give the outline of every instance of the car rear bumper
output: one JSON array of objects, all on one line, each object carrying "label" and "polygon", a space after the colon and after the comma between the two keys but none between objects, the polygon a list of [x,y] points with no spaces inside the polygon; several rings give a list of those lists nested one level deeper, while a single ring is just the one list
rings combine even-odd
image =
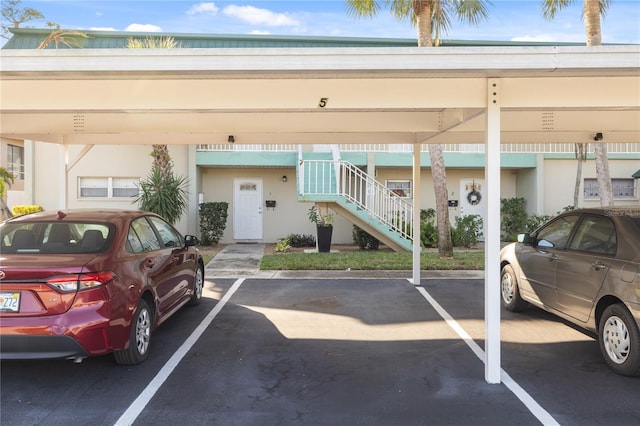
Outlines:
[{"label": "car rear bumper", "polygon": [[[64,314],[45,317],[5,317],[0,320],[0,359],[35,359],[81,357],[100,355],[122,348],[122,338],[114,339],[115,334],[122,335],[124,326],[112,326],[112,322],[96,310],[87,308],[78,310],[73,309]],[[122,330],[117,334],[115,330]]]},{"label": "car rear bumper", "polygon": [[0,359],[45,359],[56,358],[85,357],[89,356],[88,352],[73,338],[69,336],[61,335],[2,335],[0,338]]}]

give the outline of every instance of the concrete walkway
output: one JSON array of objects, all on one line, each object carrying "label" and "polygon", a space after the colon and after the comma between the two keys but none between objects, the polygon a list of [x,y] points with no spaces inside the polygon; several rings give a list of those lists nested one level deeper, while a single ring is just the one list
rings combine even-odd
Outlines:
[{"label": "concrete walkway", "polygon": [[[218,278],[234,278],[243,277],[292,279],[297,278],[326,279],[358,279],[367,278],[408,279],[412,278],[412,271],[398,270],[342,270],[278,271],[261,271],[259,267],[261,259],[264,254],[266,243],[246,243],[240,244],[227,244],[205,267],[205,278],[209,279]],[[423,270],[421,274],[421,279],[484,279],[484,271],[441,271]]]}]

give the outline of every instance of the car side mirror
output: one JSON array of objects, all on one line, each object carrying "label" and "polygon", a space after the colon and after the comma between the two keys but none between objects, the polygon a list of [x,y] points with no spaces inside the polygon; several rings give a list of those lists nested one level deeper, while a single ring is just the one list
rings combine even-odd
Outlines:
[{"label": "car side mirror", "polygon": [[531,236],[531,235],[527,233],[522,233],[524,234],[518,234],[517,239],[518,242],[521,243],[529,245],[532,245],[534,240]]},{"label": "car side mirror", "polygon": [[185,235],[185,246],[187,247],[191,246],[195,246],[199,244],[199,241],[197,237],[192,235]]}]

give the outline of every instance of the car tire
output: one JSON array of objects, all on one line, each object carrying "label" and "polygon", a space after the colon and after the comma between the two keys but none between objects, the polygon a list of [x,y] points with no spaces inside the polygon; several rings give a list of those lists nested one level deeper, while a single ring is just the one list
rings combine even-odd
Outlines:
[{"label": "car tire", "polygon": [[606,308],[600,320],[598,332],[600,350],[608,366],[614,371],[619,374],[627,376],[636,376],[640,375],[640,332],[636,323],[633,317],[626,307],[622,304],[614,304]]},{"label": "car tire", "polygon": [[204,286],[204,270],[203,266],[199,264],[197,267],[195,278],[194,287],[194,292],[189,301],[187,305],[193,306],[198,305],[202,299],[202,295]]},{"label": "car tire", "polygon": [[516,312],[524,310],[527,307],[528,303],[521,298],[520,292],[516,275],[511,265],[506,264],[502,269],[501,274],[501,298],[503,306],[510,311]]},{"label": "car tire", "polygon": [[141,298],[131,322],[130,336],[127,348],[114,352],[115,361],[119,364],[124,365],[134,365],[143,362],[148,356],[150,344],[151,333],[153,326],[153,315],[148,303]]}]

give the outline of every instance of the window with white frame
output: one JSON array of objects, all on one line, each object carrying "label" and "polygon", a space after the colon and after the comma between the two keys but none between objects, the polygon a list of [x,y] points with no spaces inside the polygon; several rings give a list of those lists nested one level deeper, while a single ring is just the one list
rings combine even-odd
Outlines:
[{"label": "window with white frame", "polygon": [[[613,198],[635,198],[636,196],[635,180],[632,178],[615,178],[611,179],[612,189],[612,194]],[[596,178],[588,178],[584,180],[584,199],[594,199],[599,198],[599,186]]]},{"label": "window with white frame", "polygon": [[129,177],[79,177],[78,194],[79,198],[97,198],[116,199],[137,197],[139,194],[139,178]]},{"label": "window with white frame", "polygon": [[393,192],[401,197],[411,198],[412,194],[411,189],[412,189],[411,180],[386,180],[386,187]]},{"label": "window with white frame", "polygon": [[24,180],[24,147],[10,144],[7,144],[7,171],[13,175],[14,179],[19,180]]}]

